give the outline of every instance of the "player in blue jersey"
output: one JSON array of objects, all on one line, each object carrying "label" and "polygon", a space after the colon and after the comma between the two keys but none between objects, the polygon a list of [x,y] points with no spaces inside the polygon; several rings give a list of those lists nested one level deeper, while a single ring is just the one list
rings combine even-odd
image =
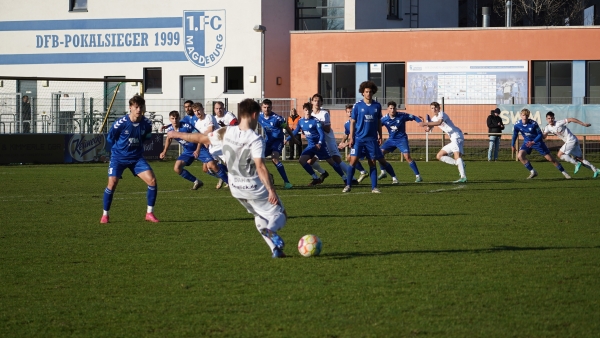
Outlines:
[{"label": "player in blue jersey", "polygon": [[567,180],[571,178],[565,171],[561,164],[553,157],[543,140],[543,132],[536,121],[529,119],[530,111],[526,108],[521,110],[520,114],[521,120],[514,124],[513,131],[513,135],[511,145],[512,151],[515,152],[515,144],[520,132],[523,137],[523,143],[518,152],[518,160],[531,172],[527,179],[531,179],[539,175],[538,174],[529,161],[527,157],[532,151],[534,149],[555,166],[564,176]]},{"label": "player in blue jersey", "polygon": [[284,145],[284,129],[291,135],[292,131],[287,124],[286,120],[281,116],[272,112],[272,101],[268,99],[262,100],[262,111],[259,116],[258,122],[262,127],[264,131],[265,141],[265,157],[270,155],[272,161],[284,182],[284,189],[290,189],[294,186],[289,181],[283,164],[280,160],[280,156]]},{"label": "player in blue jersey", "polygon": [[[203,171],[208,174],[219,179],[216,188],[217,190],[228,185],[227,167],[216,160],[216,159],[220,152],[217,146],[212,146],[209,148],[202,144],[198,144],[194,156],[203,163]],[[214,116],[206,114],[202,104],[197,102],[192,105],[195,116],[195,122],[194,127],[199,133],[207,134],[220,128]]]},{"label": "player in blue jersey", "polygon": [[155,222],[160,222],[154,215],[154,207],[157,195],[157,185],[155,176],[153,170],[143,156],[144,149],[143,145],[144,141],[151,138],[152,128],[152,124],[150,120],[142,115],[145,109],[145,101],[143,97],[136,95],[129,100],[129,113],[115,121],[106,138],[107,144],[111,150],[111,156],[108,171],[108,183],[103,196],[103,213],[100,223],[109,223],[109,212],[117,185],[125,169],[129,169],[133,174],[143,180],[148,185],[147,194],[147,206],[146,221]]},{"label": "player in blue jersey", "polygon": [[[349,146],[349,140],[350,128],[351,116],[353,105],[349,104],[345,106],[345,111],[349,119],[344,123],[344,136],[342,140],[338,146],[338,149],[342,150]],[[369,175],[364,169],[359,159],[356,163],[356,169],[358,169],[361,174],[357,180],[357,184],[361,182],[367,177],[369,177]]]},{"label": "player in blue jersey", "polygon": [[342,192],[347,192],[351,191],[352,179],[358,159],[362,157],[367,157],[370,169],[369,171],[371,180],[372,193],[381,193],[377,186],[377,180],[376,161],[379,161],[381,165],[395,178],[395,173],[391,165],[385,159],[380,147],[382,143],[382,126],[381,122],[382,114],[382,110],[381,106],[378,102],[373,100],[373,96],[377,91],[377,86],[371,81],[365,81],[360,84],[359,91],[363,96],[363,100],[359,101],[354,105],[351,116],[350,131],[349,139],[351,148],[350,167],[348,171],[346,185]]},{"label": "player in blue jersey", "polygon": [[195,103],[191,100],[186,100],[184,103],[183,107],[186,114],[185,116],[180,119],[181,122],[186,123],[192,126],[195,124],[196,120],[194,112],[192,106]]},{"label": "player in blue jersey", "polygon": [[[199,180],[193,175],[183,168],[192,164],[196,159],[193,152],[197,149],[197,144],[188,142],[181,139],[174,139],[182,146],[183,151],[176,160],[174,167],[174,171],[183,178],[193,183],[192,190],[196,190],[203,186],[203,182]],[[178,111],[171,111],[169,114],[170,125],[168,125],[166,131],[177,131],[185,133],[191,133],[195,130],[193,126],[188,123],[180,121],[180,116]],[[161,159],[165,158],[167,151],[173,140],[172,138],[167,137],[163,151],[159,156]]]},{"label": "player in blue jersey", "polygon": [[324,132],[320,121],[312,115],[312,104],[308,102],[303,105],[304,116],[299,121],[296,128],[286,140],[286,142],[294,138],[301,132],[304,134],[308,144],[302,153],[299,159],[299,163],[312,178],[312,180],[309,184],[309,186],[314,186],[323,182],[316,174],[314,170],[308,161],[315,156],[323,160],[330,160],[330,156],[328,151]]},{"label": "player in blue jersey", "polygon": [[[392,152],[396,149],[400,150],[405,159],[416,176],[415,182],[423,182],[415,161],[410,157],[410,149],[406,132],[406,121],[415,121],[418,123],[422,123],[421,119],[413,115],[402,112],[398,113],[396,109],[397,105],[393,100],[387,103],[388,109],[388,114],[382,118],[381,124],[388,130],[389,137],[381,147],[381,149],[384,155]],[[378,178],[380,180],[388,176],[383,166],[381,168],[381,172]],[[398,181],[396,177],[392,177],[392,184],[398,184]]]}]

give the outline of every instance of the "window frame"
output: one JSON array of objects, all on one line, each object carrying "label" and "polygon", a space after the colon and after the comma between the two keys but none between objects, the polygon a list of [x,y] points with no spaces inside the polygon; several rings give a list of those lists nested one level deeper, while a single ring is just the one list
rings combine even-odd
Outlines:
[{"label": "window frame", "polygon": [[387,20],[399,20],[401,21],[402,19],[400,15],[401,0],[388,0],[387,3]]},{"label": "window frame", "polygon": [[[147,94],[162,94],[162,78],[163,80],[162,71],[162,67],[145,67],[143,69],[144,93]],[[151,78],[153,82],[157,80],[156,79],[150,77],[148,73],[150,71],[158,71],[156,70],[160,71],[160,78],[158,79],[160,82],[158,86],[157,87],[154,83],[152,87],[151,88],[148,84]]]},{"label": "window frame", "polygon": [[[572,68],[573,62],[569,60],[556,60],[550,61],[538,60],[532,61],[532,79],[531,102],[533,104],[573,104],[573,73]],[[570,89],[571,92],[570,97],[557,97],[553,98],[552,93],[553,89],[556,85],[553,86],[553,80],[552,72],[553,66],[556,66],[562,63],[567,64],[567,63],[571,65],[570,82],[571,80]],[[545,74],[545,97],[540,97],[536,95],[536,78],[535,65],[543,63]]]},{"label": "window frame", "polygon": [[[345,2],[341,1],[342,5],[333,5],[331,6],[327,5],[317,6],[319,5],[308,6],[304,6],[304,2],[300,1],[295,1],[295,30],[345,30]],[[303,27],[302,23],[305,23],[305,20],[325,20],[340,20],[341,18],[342,26],[335,29],[323,28],[315,29],[311,29],[306,25]],[[302,14],[304,10],[321,10],[321,15],[306,15]],[[339,13],[331,13],[328,11],[333,10],[336,12],[339,10]]]},{"label": "window frame", "polygon": [[[596,64],[600,69],[600,60],[588,60],[590,61],[586,61],[586,87],[584,104],[600,104],[600,95],[592,97],[591,94],[591,83],[590,64]],[[598,79],[595,80],[599,83],[600,83],[600,70],[599,73]],[[599,87],[598,91],[599,89],[600,91],[600,85],[594,87]]]},{"label": "window frame", "polygon": [[[353,97],[348,97],[344,98],[336,96],[338,85],[337,66],[354,66],[354,74],[351,78],[356,79],[356,63],[348,62],[331,63],[327,62],[322,63],[319,63],[318,86],[318,91],[323,97],[323,106],[334,109],[341,109],[347,104],[354,104],[357,100],[357,89],[355,80],[353,84]],[[331,64],[331,73],[324,73],[327,74],[331,74],[331,98],[327,91],[322,88],[323,83],[322,82],[323,78],[322,67],[323,64]]]}]

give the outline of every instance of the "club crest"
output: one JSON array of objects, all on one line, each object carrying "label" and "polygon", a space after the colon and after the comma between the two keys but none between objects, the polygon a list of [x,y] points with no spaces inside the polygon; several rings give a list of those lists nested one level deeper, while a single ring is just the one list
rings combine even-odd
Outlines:
[{"label": "club crest", "polygon": [[183,22],[185,41],[184,46],[186,57],[193,63],[199,67],[204,68],[211,67],[220,61],[225,51],[226,39],[226,29],[225,10],[207,10],[203,11],[184,11],[183,18]]}]

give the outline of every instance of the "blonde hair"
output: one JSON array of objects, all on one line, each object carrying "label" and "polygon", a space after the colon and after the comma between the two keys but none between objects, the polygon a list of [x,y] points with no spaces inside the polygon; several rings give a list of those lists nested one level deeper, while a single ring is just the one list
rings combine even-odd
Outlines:
[{"label": "blonde hair", "polygon": [[522,109],[520,112],[521,114],[525,114],[525,115],[528,119],[531,113],[530,110],[529,110],[526,108]]}]

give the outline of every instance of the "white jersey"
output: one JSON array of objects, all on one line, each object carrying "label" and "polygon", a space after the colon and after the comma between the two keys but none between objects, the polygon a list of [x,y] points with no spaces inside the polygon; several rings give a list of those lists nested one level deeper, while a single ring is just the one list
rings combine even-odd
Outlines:
[{"label": "white jersey", "polygon": [[[331,128],[329,132],[324,131],[326,144],[327,144],[328,151],[330,156],[340,156],[334,132]],[[327,110],[320,109],[318,113],[311,113],[317,120],[321,121],[322,126],[331,126],[330,115]]]},{"label": "white jersey", "polygon": [[544,133],[548,133],[553,134],[560,138],[563,142],[567,143],[579,141],[577,139],[571,132],[567,127],[568,121],[567,119],[556,121],[554,126],[548,125],[544,128]]},{"label": "white jersey", "polygon": [[464,138],[462,131],[457,127],[453,123],[448,115],[441,111],[436,115],[434,115],[431,119],[432,122],[436,122],[441,120],[442,122],[438,127],[443,131],[447,133],[451,138]]},{"label": "white jersey", "polygon": [[207,134],[208,129],[212,126],[213,127],[213,131],[215,131],[220,128],[219,124],[217,122],[216,118],[212,115],[210,115],[206,114],[204,119],[199,119],[196,121],[194,126],[199,132],[203,134]]},{"label": "white jersey", "polygon": [[210,133],[209,138],[212,145],[222,147],[223,153],[222,158],[227,164],[229,172],[228,171],[229,186],[233,197],[240,199],[267,199],[269,195],[264,185],[259,178],[254,160],[256,158],[263,158],[264,150],[265,146],[264,139],[252,130],[242,130],[237,126],[227,126],[222,139],[220,137],[221,133]]},{"label": "white jersey", "polygon": [[[223,115],[222,117],[214,116],[217,122],[221,127],[235,125],[237,124],[237,120],[236,116],[232,113],[228,111],[226,111]],[[231,122],[235,121],[233,124]]]}]

